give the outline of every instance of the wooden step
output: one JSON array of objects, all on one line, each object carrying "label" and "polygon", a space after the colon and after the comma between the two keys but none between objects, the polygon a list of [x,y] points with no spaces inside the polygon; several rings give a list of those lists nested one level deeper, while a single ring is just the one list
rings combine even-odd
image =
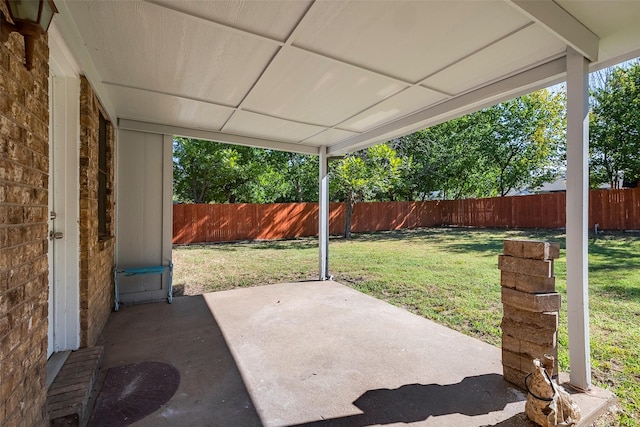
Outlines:
[{"label": "wooden step", "polygon": [[91,392],[103,359],[104,350],[102,346],[97,346],[78,350],[71,353],[48,390],[47,401],[47,409],[50,422],[52,426],[79,426],[87,414],[88,404]]}]

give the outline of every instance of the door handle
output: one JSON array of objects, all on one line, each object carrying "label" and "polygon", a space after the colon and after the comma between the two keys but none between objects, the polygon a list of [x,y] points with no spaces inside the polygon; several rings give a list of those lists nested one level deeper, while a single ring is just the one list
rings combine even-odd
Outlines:
[{"label": "door handle", "polygon": [[61,232],[54,232],[52,229],[49,233],[49,239],[51,240],[58,239],[62,239],[63,237],[63,233]]}]

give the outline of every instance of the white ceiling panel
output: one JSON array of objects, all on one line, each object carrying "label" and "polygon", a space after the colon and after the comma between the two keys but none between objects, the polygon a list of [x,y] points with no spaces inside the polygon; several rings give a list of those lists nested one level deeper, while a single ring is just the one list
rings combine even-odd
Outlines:
[{"label": "white ceiling panel", "polygon": [[329,145],[356,135],[356,133],[344,130],[338,129],[328,129],[304,141],[305,144],[318,146]]},{"label": "white ceiling panel", "polygon": [[438,92],[420,87],[412,87],[401,92],[340,124],[339,127],[357,132],[362,132],[402,116],[408,111],[415,111],[426,107],[446,98],[446,96]]},{"label": "white ceiling panel", "polygon": [[322,131],[325,128],[311,125],[297,123],[250,112],[240,110],[235,113],[224,127],[223,132],[233,134],[237,134],[266,139],[272,139],[287,142],[299,142]]},{"label": "white ceiling panel", "polygon": [[412,0],[191,0],[59,1],[55,23],[82,73],[88,78],[111,117],[134,120],[143,131],[170,132],[171,126],[185,135],[188,128],[209,132],[216,140],[295,151],[314,152],[317,145],[326,145],[328,153],[341,154],[439,122],[560,81],[566,73],[565,45],[583,47],[593,62],[592,70],[640,55],[640,0],[548,0],[543,4],[528,4],[515,0]]},{"label": "white ceiling panel", "polygon": [[115,100],[114,105],[118,112],[118,118],[122,118],[156,123],[190,127],[198,129],[219,130],[233,113],[234,109],[188,99],[178,98],[152,92],[148,92],[113,86],[107,86],[110,97]]},{"label": "white ceiling panel", "polygon": [[292,44],[415,83],[441,68],[471,53],[526,24],[530,21],[504,2],[442,1],[405,1],[341,2],[317,2],[310,11],[307,25],[299,31]]},{"label": "white ceiling panel", "polygon": [[246,99],[242,108],[292,120],[326,126],[332,126],[403,89],[404,85],[393,80],[292,48],[284,48]]},{"label": "white ceiling panel", "polygon": [[235,28],[258,34],[284,42],[288,36],[293,30],[311,4],[311,0],[298,0],[294,1],[288,0],[250,1],[206,1],[198,0],[194,1],[156,0],[154,3],[179,11]]},{"label": "white ceiling panel", "polygon": [[197,22],[158,6],[138,1],[115,2],[68,2],[81,32],[86,35],[84,42],[96,68],[100,70],[102,81],[204,99],[210,99],[225,105],[235,106],[242,100],[278,49],[274,44],[201,22]]},{"label": "white ceiling panel", "polygon": [[566,47],[559,40],[536,25],[532,25],[496,43],[484,50],[468,57],[432,76],[423,83],[427,86],[453,94],[459,94],[488,82],[513,73],[532,63],[538,63],[565,53]]}]

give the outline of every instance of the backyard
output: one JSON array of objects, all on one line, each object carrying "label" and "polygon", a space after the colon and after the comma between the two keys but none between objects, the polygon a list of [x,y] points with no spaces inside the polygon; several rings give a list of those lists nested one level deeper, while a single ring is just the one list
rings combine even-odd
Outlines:
[{"label": "backyard", "polygon": [[[500,346],[502,307],[500,300],[500,273],[497,267],[498,256],[502,251],[502,241],[507,238],[529,238],[560,242],[562,256],[555,262],[556,287],[563,297],[563,308],[560,314],[559,359],[561,370],[568,371],[566,311],[566,291],[565,236],[561,230],[499,230],[456,228],[424,228],[420,229],[354,235],[351,241],[333,237],[330,242],[330,271],[336,281],[349,286],[496,346]],[[640,270],[640,233],[601,233],[589,239],[589,272],[592,366],[595,385],[610,389],[618,395],[621,409],[613,425],[640,426]],[[317,239],[307,238],[294,240],[181,246],[174,247],[174,295],[190,295],[249,286],[318,279]]]}]

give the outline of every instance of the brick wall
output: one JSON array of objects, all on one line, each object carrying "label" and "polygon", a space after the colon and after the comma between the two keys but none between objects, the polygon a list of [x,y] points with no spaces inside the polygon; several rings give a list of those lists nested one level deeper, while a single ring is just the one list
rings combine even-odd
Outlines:
[{"label": "brick wall", "polygon": [[[46,393],[45,386],[46,370],[48,290],[47,232],[48,190],[48,49],[46,35],[37,42],[35,48],[34,68],[29,72],[24,66],[24,46],[22,37],[14,33],[6,43],[0,43],[0,426],[29,426],[44,425]],[[6,12],[4,2],[0,6],[0,10]]]},{"label": "brick wall", "polygon": [[107,238],[98,236],[98,154],[99,116],[100,112],[107,117],[88,81],[83,76],[81,80],[80,103],[80,262],[81,347],[94,345],[109,315],[113,302],[113,294],[114,224],[115,215],[114,204],[114,133],[113,126],[107,124],[107,162],[108,166],[107,193]]}]

